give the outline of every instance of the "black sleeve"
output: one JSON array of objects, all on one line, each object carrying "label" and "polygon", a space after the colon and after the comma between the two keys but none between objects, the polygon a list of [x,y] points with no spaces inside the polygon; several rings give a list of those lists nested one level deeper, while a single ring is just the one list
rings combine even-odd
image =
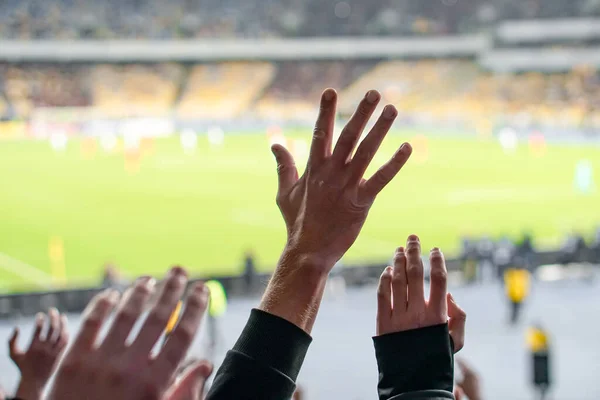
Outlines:
[{"label": "black sleeve", "polygon": [[447,323],[434,326],[383,335],[373,338],[379,372],[378,393],[380,400],[403,399],[453,399],[453,344],[449,333]]},{"label": "black sleeve", "polygon": [[288,321],[254,308],[244,329],[233,349],[228,352],[222,365],[216,375],[212,386],[205,400],[230,399],[248,400],[252,399],[269,400],[281,400],[291,398],[295,389],[295,382],[312,339],[306,332]]}]

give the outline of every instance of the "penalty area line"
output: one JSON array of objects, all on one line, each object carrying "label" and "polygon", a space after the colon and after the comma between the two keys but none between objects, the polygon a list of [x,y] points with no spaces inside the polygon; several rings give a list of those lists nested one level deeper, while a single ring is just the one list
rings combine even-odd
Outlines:
[{"label": "penalty area line", "polygon": [[19,260],[0,252],[0,269],[4,270],[23,279],[23,280],[34,283],[38,286],[45,288],[51,287],[53,279],[51,275],[44,272],[37,268]]}]

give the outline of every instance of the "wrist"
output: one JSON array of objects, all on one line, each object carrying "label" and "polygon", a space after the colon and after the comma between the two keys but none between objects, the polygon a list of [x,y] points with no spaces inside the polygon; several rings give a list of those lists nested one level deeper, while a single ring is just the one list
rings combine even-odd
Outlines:
[{"label": "wrist", "polygon": [[43,387],[38,387],[38,385],[30,381],[23,377],[20,382],[16,392],[15,397],[25,400],[37,400],[42,398]]},{"label": "wrist", "polygon": [[323,294],[328,274],[327,264],[317,257],[286,247],[265,292],[259,308],[261,310],[289,321],[310,334]]}]

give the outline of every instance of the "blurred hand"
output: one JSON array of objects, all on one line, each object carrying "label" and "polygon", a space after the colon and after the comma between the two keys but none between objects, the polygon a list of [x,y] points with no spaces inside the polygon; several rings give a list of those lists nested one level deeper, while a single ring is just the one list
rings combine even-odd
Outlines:
[{"label": "blurred hand", "polygon": [[332,142],[336,112],[337,94],[333,89],[326,89],[322,95],[319,114],[314,131],[309,158],[304,174],[299,178],[293,157],[283,146],[276,144],[271,147],[277,162],[279,179],[277,202],[286,224],[288,235],[287,249],[305,258],[310,264],[322,266],[328,272],[355,241],[364,223],[370,208],[379,192],[392,180],[409,158],[412,150],[409,144],[403,144],[389,161],[384,164],[368,181],[362,178],[397,115],[396,108],[388,104],[353,156],[353,152],[369,119],[380,101],[380,95],[375,89],[368,92],[343,130],[332,153]]},{"label": "blurred hand", "polygon": [[404,331],[447,323],[448,321],[450,334],[454,342],[454,349],[457,353],[464,345],[464,339],[466,316],[447,291],[447,270],[442,252],[437,248],[432,249],[430,255],[430,291],[429,300],[425,301],[424,290],[424,270],[421,255],[421,247],[419,238],[415,235],[410,235],[407,240],[406,249],[399,247],[396,251],[394,259],[394,267],[387,267],[380,278],[378,293],[377,335]]},{"label": "blurred hand", "polygon": [[213,371],[213,364],[206,360],[200,360],[192,363],[183,370],[178,378],[178,385],[182,388],[175,393],[169,400],[200,400],[204,399],[204,391],[206,380],[209,378]]},{"label": "blurred hand", "polygon": [[460,359],[456,359],[456,362],[460,369],[463,376],[462,382],[457,382],[457,386],[462,392],[469,400],[481,400],[482,398],[480,379],[478,375],[464,360]]},{"label": "blurred hand", "polygon": [[183,400],[200,385],[201,377],[207,374],[205,367],[197,364],[182,380],[175,381],[176,372],[196,334],[207,305],[208,292],[202,283],[197,283],[188,294],[182,316],[159,353],[155,357],[150,354],[161,336],[186,287],[187,277],[183,269],[176,267],[171,269],[155,304],[150,311],[137,336],[130,345],[126,342],[135,323],[141,316],[145,306],[152,294],[154,282],[151,278],[140,278],[124,295],[118,307],[115,318],[101,344],[96,344],[99,334],[118,300],[118,292],[109,289],[96,296],[90,303],[85,312],[80,330],[60,365],[54,382],[50,390],[49,399],[84,398],[90,400],[122,400],[149,399]]},{"label": "blurred hand", "polygon": [[60,314],[53,308],[48,311],[48,325],[43,336],[45,320],[45,314],[41,313],[36,316],[34,330],[29,347],[26,351],[21,351],[18,347],[19,328],[15,328],[14,332],[9,341],[9,351],[10,357],[19,369],[21,374],[20,382],[17,390],[16,397],[28,400],[41,399],[44,388],[52,375],[59,359],[68,341],[68,330],[66,316]]}]

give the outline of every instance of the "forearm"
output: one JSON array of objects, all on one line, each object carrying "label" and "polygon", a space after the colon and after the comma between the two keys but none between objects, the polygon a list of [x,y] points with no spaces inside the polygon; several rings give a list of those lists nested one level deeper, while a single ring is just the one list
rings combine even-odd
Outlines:
[{"label": "forearm", "polygon": [[329,268],[323,262],[291,249],[285,249],[278,264],[276,271],[271,279],[260,304],[259,309],[287,320],[310,334],[312,330],[324,292]]}]

